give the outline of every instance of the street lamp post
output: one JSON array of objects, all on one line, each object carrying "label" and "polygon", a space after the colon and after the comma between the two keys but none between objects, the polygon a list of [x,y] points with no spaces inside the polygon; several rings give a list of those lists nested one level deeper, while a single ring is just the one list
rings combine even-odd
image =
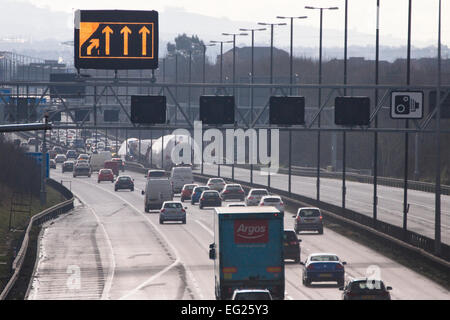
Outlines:
[{"label": "street lamp post", "polygon": [[[322,82],[322,40],[323,18],[323,10],[337,10],[339,7],[319,7],[305,6],[305,9],[320,10],[320,32],[319,55],[319,86],[323,83]],[[320,155],[321,135],[320,130],[318,130],[317,157],[317,180],[316,184],[317,192],[316,190],[317,197],[317,201],[320,201]],[[320,110],[321,104],[321,88],[319,87],[318,91],[318,107]],[[319,113],[318,118],[318,126],[320,129],[321,121],[321,117]]]},{"label": "street lamp post", "polygon": [[223,44],[226,43],[231,43],[234,41],[217,41],[213,40],[209,42],[212,44],[219,44],[220,42],[220,73],[219,71],[220,77],[219,75],[220,83],[224,82],[223,81]]},{"label": "street lamp post", "polygon": [[[233,36],[233,71],[232,75],[233,81],[233,86],[232,93],[233,91],[233,96],[235,96],[236,75],[236,56],[235,52],[236,48],[236,36],[245,36],[249,34],[247,33],[222,33],[222,35],[227,36]],[[234,158],[232,162],[232,181],[234,181],[234,167],[235,155]]]},{"label": "street lamp post", "polygon": [[[223,44],[226,43],[231,43],[234,41],[214,41],[214,40],[209,42],[212,44],[220,43],[220,83],[223,83]],[[220,160],[219,163],[217,165],[218,173],[218,177],[220,177]]]},{"label": "street lamp post", "polygon": [[308,17],[306,16],[293,16],[289,17],[281,16],[277,16],[278,19],[290,19],[290,86],[291,84],[290,92],[291,96],[292,94],[292,90],[293,90],[292,86],[293,82],[293,23],[294,19],[305,19]]},{"label": "street lamp post", "polygon": [[[280,26],[286,25],[286,23],[266,23],[261,22],[257,23],[260,25],[269,26],[270,24],[271,30],[271,36],[270,57],[270,84],[273,84],[273,38],[274,27],[275,25]],[[267,176],[268,176],[268,180],[267,185],[268,189],[270,189],[271,179],[271,174],[269,169],[270,169],[271,164],[269,162]],[[268,153],[270,157],[271,155],[271,140],[269,136],[268,143]],[[269,135],[270,133],[270,128],[269,130]]]},{"label": "street lamp post", "polygon": [[[216,44],[212,43],[214,44],[202,44],[203,52],[203,61],[202,78],[202,82],[205,83],[206,81],[206,48],[209,46],[215,46]],[[202,94],[204,95],[205,93],[205,89],[203,86]]]},{"label": "street lamp post", "polygon": [[233,71],[232,75],[233,81],[233,96],[235,92],[235,88],[234,86],[236,83],[236,60],[236,56],[235,52],[236,48],[236,36],[245,36],[249,34],[247,33],[222,33],[222,35],[227,36],[232,36],[233,38],[232,42],[233,44]]},{"label": "street lamp post", "polygon": [[441,68],[441,0],[439,0],[438,25],[438,61],[437,65],[438,69],[437,89],[436,98],[437,103],[436,106],[436,140],[437,156],[436,160],[435,199],[435,247],[434,245],[435,254],[439,256],[441,255],[441,171],[441,149],[441,136],[440,138],[441,130],[440,124],[441,118],[441,83],[442,79]]},{"label": "street lamp post", "polygon": [[270,56],[270,84],[274,83],[273,82],[273,38],[274,26],[277,25],[277,26],[288,25],[285,23],[269,23],[259,22],[258,25],[270,26],[271,30],[271,37]]},{"label": "street lamp post", "polygon": [[[253,87],[254,81],[254,37],[255,31],[264,31],[267,29],[265,28],[257,28],[249,29],[241,28],[240,31],[249,32],[251,32],[251,67],[250,80],[252,87],[251,85],[250,92],[250,123],[253,123],[254,109],[253,111],[254,105],[254,91]],[[251,160],[250,167],[250,182],[252,185],[253,181],[253,163],[252,161],[253,157],[252,155],[250,162]],[[250,146],[251,150],[253,150],[253,146]]]}]

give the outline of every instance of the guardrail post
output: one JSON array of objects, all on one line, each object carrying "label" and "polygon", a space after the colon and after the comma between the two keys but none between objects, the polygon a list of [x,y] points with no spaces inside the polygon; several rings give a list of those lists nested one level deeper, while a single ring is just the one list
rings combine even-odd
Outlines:
[{"label": "guardrail post", "polygon": [[289,159],[288,168],[289,166],[288,179],[288,192],[290,196],[291,194],[291,178],[292,174],[291,170],[292,162],[292,130],[289,130],[289,142],[288,140],[289,145],[289,149],[288,153]]},{"label": "guardrail post", "polygon": [[343,134],[343,147],[342,166],[342,208],[343,212],[345,212],[346,206],[346,131],[344,131]]}]

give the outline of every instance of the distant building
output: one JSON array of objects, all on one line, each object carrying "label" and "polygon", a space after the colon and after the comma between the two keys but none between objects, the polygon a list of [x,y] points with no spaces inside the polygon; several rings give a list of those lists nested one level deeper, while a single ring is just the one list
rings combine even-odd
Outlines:
[{"label": "distant building", "polygon": [[[251,61],[251,55],[252,47],[241,47],[243,48],[236,47],[236,63],[239,61]],[[270,47],[254,47],[254,60],[255,62],[261,59],[265,59],[270,60]],[[274,59],[280,59],[289,58],[289,53],[283,50],[273,47],[273,55]],[[224,64],[233,62],[233,48],[223,54],[223,60]],[[216,62],[220,64],[220,55],[218,55]]]}]

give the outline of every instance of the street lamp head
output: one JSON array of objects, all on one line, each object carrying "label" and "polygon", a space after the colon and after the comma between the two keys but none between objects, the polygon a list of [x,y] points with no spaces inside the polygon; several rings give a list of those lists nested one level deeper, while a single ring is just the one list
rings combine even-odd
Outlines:
[{"label": "street lamp head", "polygon": [[326,10],[337,10],[340,8],[336,7],[319,7],[305,6],[305,9],[311,9]]},{"label": "street lamp head", "polygon": [[282,16],[278,16],[275,18],[282,19],[303,19],[307,18],[307,16],[303,16],[291,17]]}]

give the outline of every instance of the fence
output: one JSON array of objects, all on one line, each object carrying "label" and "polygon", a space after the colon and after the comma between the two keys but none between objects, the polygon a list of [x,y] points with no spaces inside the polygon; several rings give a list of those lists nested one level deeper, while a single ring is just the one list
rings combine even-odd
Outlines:
[{"label": "fence", "polygon": [[0,300],[6,299],[9,293],[14,286],[18,278],[25,260],[29,244],[29,235],[31,230],[34,225],[39,225],[73,209],[74,205],[74,200],[72,192],[51,178],[47,180],[48,185],[54,188],[66,197],[67,200],[43,211],[35,215],[31,218],[24,235],[21,247],[12,265],[13,273],[9,281],[0,295]]}]

